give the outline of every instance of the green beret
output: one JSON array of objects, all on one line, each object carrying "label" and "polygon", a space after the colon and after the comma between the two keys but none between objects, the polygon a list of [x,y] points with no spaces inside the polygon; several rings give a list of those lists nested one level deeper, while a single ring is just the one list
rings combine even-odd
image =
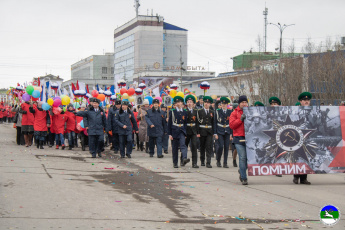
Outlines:
[{"label": "green beret", "polygon": [[204,102],[213,103],[213,99],[209,96],[204,96],[203,100]]},{"label": "green beret", "polygon": [[173,100],[175,102],[173,103],[180,102],[184,102],[184,99],[180,96],[175,96]]},{"label": "green beret", "polygon": [[221,103],[225,104],[229,104],[230,102],[229,98],[225,97],[221,97],[220,99]]},{"label": "green beret", "polygon": [[301,106],[301,103],[300,102],[296,102],[295,106]]},{"label": "green beret", "polygon": [[275,97],[271,97],[270,99],[269,97],[269,104],[276,103],[279,105],[281,105],[281,102],[279,98]]},{"label": "green beret", "polygon": [[300,94],[298,98],[299,101],[304,100],[311,100],[312,98],[312,94],[308,92],[304,92]]},{"label": "green beret", "polygon": [[195,103],[196,103],[195,97],[192,95],[187,95],[185,98],[185,102],[188,102],[186,101],[191,100]]},{"label": "green beret", "polygon": [[199,100],[202,99],[203,99],[203,97],[205,96],[201,95],[199,96]]},{"label": "green beret", "polygon": [[258,101],[257,100],[254,104],[254,106],[265,106],[262,102]]}]

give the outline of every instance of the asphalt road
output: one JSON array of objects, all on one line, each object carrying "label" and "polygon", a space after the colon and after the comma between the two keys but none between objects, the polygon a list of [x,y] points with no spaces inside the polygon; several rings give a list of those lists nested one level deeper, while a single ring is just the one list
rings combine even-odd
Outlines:
[{"label": "asphalt road", "polygon": [[275,177],[269,176],[249,177],[249,186],[242,186],[238,178],[237,168],[232,167],[228,169],[215,167],[215,161],[212,169],[205,168],[193,169],[190,162],[187,166],[176,169],[172,167],[171,151],[163,159],[151,158],[144,152],[133,151],[132,159],[121,159],[107,148],[102,158],[92,159],[88,151],[81,151],[80,147],[70,151],[45,147],[44,151],[32,146],[28,148],[15,145],[15,131],[10,124],[0,124],[0,229],[210,229],[321,229],[326,228],[319,220],[320,209],[327,204],[333,204],[343,212],[341,219],[332,229],[345,229],[345,185],[344,174],[322,175],[308,175],[312,185],[296,185],[292,183],[292,176]]}]

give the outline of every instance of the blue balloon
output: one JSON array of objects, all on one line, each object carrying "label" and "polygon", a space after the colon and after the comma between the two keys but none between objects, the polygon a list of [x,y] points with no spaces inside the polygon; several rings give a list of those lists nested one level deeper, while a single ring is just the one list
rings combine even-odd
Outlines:
[{"label": "blue balloon", "polygon": [[80,125],[83,129],[84,127],[85,129],[83,119],[80,123]]},{"label": "blue balloon", "polygon": [[46,111],[50,109],[50,105],[48,103],[44,103],[42,106],[42,109]]},{"label": "blue balloon", "polygon": [[40,92],[38,90],[34,90],[31,96],[34,98],[39,98],[40,96]]},{"label": "blue balloon", "polygon": [[148,100],[150,105],[152,104],[153,100],[154,99],[150,96],[145,96],[147,97],[143,98]]}]

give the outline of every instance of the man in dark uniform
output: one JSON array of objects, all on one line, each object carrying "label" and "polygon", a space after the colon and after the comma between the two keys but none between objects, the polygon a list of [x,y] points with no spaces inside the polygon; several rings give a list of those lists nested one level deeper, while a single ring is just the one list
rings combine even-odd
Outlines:
[{"label": "man in dark uniform", "polygon": [[121,102],[120,100],[116,100],[115,104],[116,105],[109,109],[107,121],[107,128],[108,128],[107,132],[110,132],[111,136],[112,143],[113,149],[115,154],[117,154],[119,150],[119,134],[118,127],[115,121],[115,114],[120,110],[121,106]]},{"label": "man in dark uniform", "polygon": [[[310,101],[312,97],[312,94],[308,92],[304,92],[299,95],[298,99],[302,107],[303,106],[310,106]],[[299,175],[294,175],[293,182],[293,183],[298,184],[299,179],[300,180],[300,184],[305,184],[309,185],[311,184],[307,179],[307,174],[297,174]]]},{"label": "man in dark uniform", "polygon": [[175,109],[173,109],[169,112],[168,131],[169,136],[172,141],[172,152],[173,162],[174,168],[178,168],[178,150],[179,146],[182,154],[182,166],[184,166],[191,161],[187,157],[187,148],[185,142],[186,135],[187,117],[187,113],[188,112],[183,109],[183,98],[179,96],[175,96],[174,98],[174,102],[176,106]]},{"label": "man in dark uniform", "polygon": [[91,104],[92,102],[92,107],[88,110],[78,112],[77,115],[82,117],[87,118],[87,123],[84,123],[84,127],[87,128],[88,132],[89,142],[89,149],[92,155],[92,158],[96,158],[97,153],[99,157],[103,156],[101,154],[103,148],[104,142],[104,130],[106,127],[106,118],[105,113],[101,107],[99,107],[100,101],[99,99],[95,98],[93,98]]},{"label": "man in dark uniform", "polygon": [[204,108],[199,110],[198,109],[197,115],[198,123],[199,121],[198,137],[200,137],[200,154],[201,166],[205,166],[205,150],[206,152],[206,167],[208,168],[212,168],[211,164],[212,142],[214,131],[213,127],[214,121],[214,111],[210,109],[210,106],[213,101],[213,99],[209,96],[205,96],[203,99],[204,104]]},{"label": "man in dark uniform", "polygon": [[229,126],[229,118],[231,114],[231,110],[227,109],[227,107],[230,102],[230,101],[227,97],[223,97],[220,99],[222,108],[216,110],[215,112],[214,125],[214,133],[215,137],[219,144],[218,149],[216,156],[217,162],[217,167],[222,167],[221,163],[221,159],[224,148],[224,152],[223,167],[225,168],[229,168],[227,164],[228,154],[231,134],[231,130]]},{"label": "man in dark uniform", "polygon": [[192,157],[192,167],[195,168],[200,168],[197,164],[197,141],[198,141],[197,137],[199,126],[199,124],[197,120],[197,109],[194,108],[195,101],[196,101],[194,96],[193,95],[189,95],[185,98],[187,106],[186,112],[187,110],[187,131],[186,144],[187,148],[190,142],[191,147]]},{"label": "man in dark uniform", "polygon": [[[136,133],[138,130],[137,123],[134,117],[134,115],[128,107],[130,101],[124,100],[121,103],[121,107],[119,111],[116,112],[115,117],[112,118],[116,123],[118,127],[119,140],[120,148],[121,158],[125,158],[126,154],[128,158],[131,158],[131,154],[133,149],[132,125]],[[125,154],[125,145],[127,142],[127,153]]]},{"label": "man in dark uniform", "polygon": [[167,130],[166,121],[164,115],[164,113],[160,110],[159,103],[160,103],[158,99],[153,99],[153,108],[148,110],[146,115],[145,116],[146,121],[148,125],[147,128],[147,134],[149,137],[149,151],[150,157],[153,157],[155,144],[156,142],[157,148],[157,157],[159,158],[163,158],[162,151],[162,144],[163,134],[167,134]]},{"label": "man in dark uniform", "polygon": [[204,105],[203,98],[205,96],[201,95],[199,96],[199,100],[196,104],[196,108],[199,109],[203,108]]},{"label": "man in dark uniform", "polygon": [[[168,133],[166,133],[163,135],[162,144],[164,151],[165,154],[168,154],[168,147],[169,137]],[[163,104],[161,104],[161,110],[163,113],[166,125],[167,127],[168,123],[167,112],[167,107]]]}]

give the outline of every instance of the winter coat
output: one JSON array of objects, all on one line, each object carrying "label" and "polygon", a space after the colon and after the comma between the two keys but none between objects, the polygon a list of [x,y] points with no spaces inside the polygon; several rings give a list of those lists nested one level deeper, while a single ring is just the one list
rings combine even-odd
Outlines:
[{"label": "winter coat", "polygon": [[48,131],[47,123],[48,124],[50,124],[50,119],[49,112],[42,109],[40,109],[35,106],[34,107],[30,107],[30,112],[34,114],[34,131]]},{"label": "winter coat", "polygon": [[231,113],[230,118],[229,125],[230,127],[233,131],[233,135],[234,137],[238,136],[242,136],[244,137],[245,135],[244,122],[240,120],[241,117],[243,113],[243,111],[239,106]]},{"label": "winter coat", "polygon": [[22,126],[27,125],[32,125],[33,127],[34,123],[34,116],[33,114],[29,112],[30,104],[24,103],[21,106],[21,113],[23,114],[22,117]]},{"label": "winter coat", "polygon": [[76,116],[74,110],[73,112],[67,111],[65,113],[67,118],[66,123],[66,129],[67,133],[71,132],[75,132],[76,128]]},{"label": "winter coat", "polygon": [[50,114],[51,116],[51,133],[60,134],[64,134],[65,129],[65,125],[67,118],[67,117],[63,112],[57,115],[56,115],[51,112]]},{"label": "winter coat", "polygon": [[104,110],[100,107],[99,107],[97,112],[95,111],[93,107],[88,110],[82,111],[77,112],[77,116],[81,116],[88,119],[86,123],[84,119],[84,126],[85,128],[88,127],[88,135],[102,135],[104,134],[104,130],[106,127],[106,118]]},{"label": "winter coat", "polygon": [[[139,132],[139,141],[142,142],[147,142],[149,141],[149,137],[147,135],[147,123],[145,117],[147,113],[147,110],[151,108],[141,107],[141,108],[138,113],[137,120],[140,121]],[[142,118],[141,116],[142,113]]]},{"label": "winter coat", "polygon": [[[164,116],[164,112],[159,109],[157,110],[153,108],[149,110],[148,110],[146,115],[145,118],[145,119],[147,123],[147,135],[150,137],[157,137],[161,136],[162,137],[167,131],[166,121]],[[151,129],[151,125],[154,125],[153,129],[152,127]]]},{"label": "winter coat", "polygon": [[[128,109],[127,108],[127,112],[126,112],[121,108],[117,113],[116,111],[115,117],[111,119],[115,119],[115,121],[118,127],[118,134],[121,135],[131,135],[134,127],[135,132],[136,131],[138,131],[138,129],[136,121],[132,112]],[[123,126],[126,125],[126,127],[124,130]]]}]

